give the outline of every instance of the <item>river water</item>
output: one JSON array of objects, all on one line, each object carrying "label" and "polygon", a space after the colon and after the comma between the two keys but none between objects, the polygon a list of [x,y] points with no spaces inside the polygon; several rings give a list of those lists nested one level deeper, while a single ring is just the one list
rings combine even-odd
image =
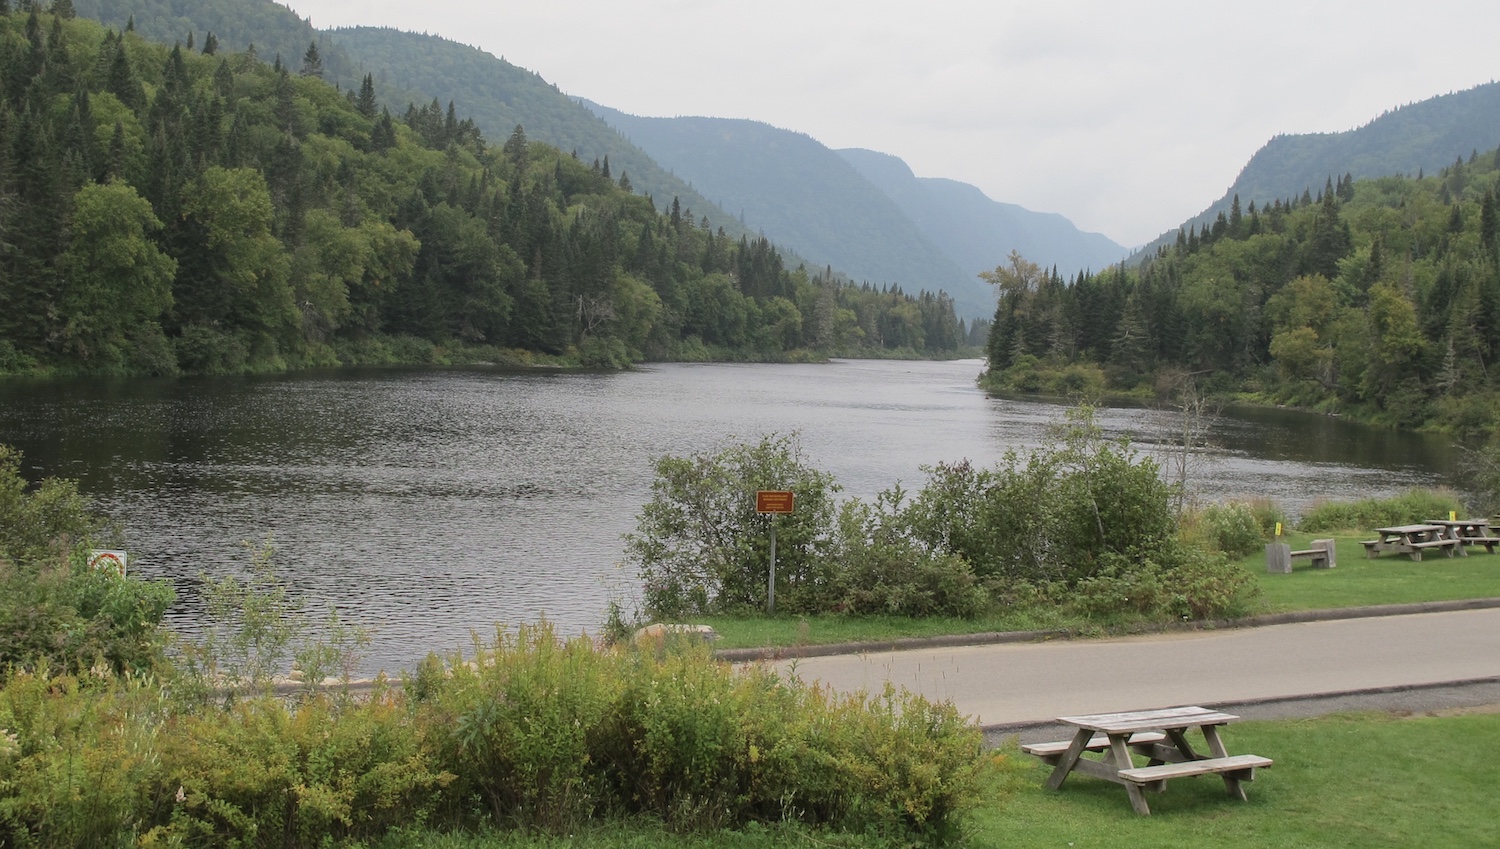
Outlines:
[{"label": "river water", "polygon": [[[523,372],[484,368],[360,370],[257,377],[0,384],[0,440],[24,451],[27,475],[72,477],[121,526],[133,573],[173,579],[181,597],[171,622],[189,632],[201,604],[199,578],[242,571],[250,561],[244,545],[273,541],[277,570],[314,611],[335,603],[343,619],[374,629],[368,668],[408,669],[429,651],[466,647],[472,631],[548,618],[569,634],[597,628],[610,597],[633,598],[635,577],[620,565],[622,540],[650,493],[653,459],[796,431],[811,464],[832,473],[848,495],[867,498],[899,481],[909,490],[922,484],[921,466],[963,459],[990,466],[1010,450],[1039,446],[1064,412],[1060,404],[988,398],[974,386],[982,361],[948,362],[840,361],[817,365],[659,365],[621,373]],[[1451,480],[1455,452],[1440,438],[1366,428],[1333,418],[1273,410],[1223,413],[1192,467],[1191,488],[1196,498],[1271,497],[1293,513],[1316,499],[1374,496]],[[1147,451],[1179,427],[1172,415],[1147,409],[1109,409],[1099,419],[1109,434],[1132,437]]]}]

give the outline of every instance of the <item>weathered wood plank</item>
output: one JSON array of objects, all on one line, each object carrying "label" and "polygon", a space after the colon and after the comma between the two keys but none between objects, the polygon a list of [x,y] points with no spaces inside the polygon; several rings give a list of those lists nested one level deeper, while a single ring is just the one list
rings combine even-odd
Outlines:
[{"label": "weathered wood plank", "polygon": [[1269,767],[1274,763],[1271,759],[1256,755],[1247,754],[1131,768],[1119,771],[1119,777],[1129,783],[1142,784],[1198,775],[1243,772],[1247,775],[1243,780],[1249,780],[1255,768]]},{"label": "weathered wood plank", "polygon": [[[1024,744],[1020,747],[1025,753],[1044,758],[1057,756],[1065,752],[1074,741],[1071,740]],[[1143,747],[1165,740],[1165,734],[1158,732],[1138,732],[1129,739],[1128,744],[1132,747]],[[1108,736],[1099,734],[1092,737],[1084,748],[1088,751],[1101,751],[1109,747],[1110,743]]]},{"label": "weathered wood plank", "polygon": [[1058,721],[1095,731],[1111,734],[1119,734],[1142,731],[1224,724],[1237,720],[1237,716],[1197,707],[1186,707],[1126,713],[1059,717]]}]

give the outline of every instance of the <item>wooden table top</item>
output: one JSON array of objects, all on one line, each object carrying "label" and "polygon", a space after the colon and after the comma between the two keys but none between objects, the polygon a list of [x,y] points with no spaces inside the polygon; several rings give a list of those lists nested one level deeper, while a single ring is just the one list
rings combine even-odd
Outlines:
[{"label": "wooden table top", "polygon": [[1409,525],[1384,528],[1376,528],[1375,532],[1384,534],[1399,535],[1404,535],[1416,533],[1429,532],[1443,529],[1443,526],[1435,524],[1415,524]]},{"label": "wooden table top", "polygon": [[1119,713],[1057,717],[1060,722],[1107,734],[1119,734],[1150,730],[1179,729],[1199,726],[1224,724],[1238,720],[1238,716],[1220,712],[1196,706],[1186,706],[1173,708]]}]

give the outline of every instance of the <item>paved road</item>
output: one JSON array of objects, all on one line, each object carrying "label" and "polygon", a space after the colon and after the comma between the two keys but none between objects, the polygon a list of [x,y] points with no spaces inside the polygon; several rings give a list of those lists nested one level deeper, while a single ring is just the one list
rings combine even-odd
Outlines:
[{"label": "paved road", "polygon": [[[1399,706],[1420,710],[1465,703],[1486,704],[1500,700],[1500,608],[1277,625],[1264,627],[1106,639],[930,649],[810,658],[779,663],[807,680],[820,680],[839,690],[880,690],[886,680],[936,699],[949,699],[982,725],[1006,731],[1045,727],[1055,716],[1192,704],[1267,705],[1266,716],[1275,705],[1302,704],[1303,710],[1282,708],[1280,715],[1319,713],[1351,707]],[[1332,697],[1321,699],[1308,696],[1361,693],[1385,698]],[[1457,701],[1442,699],[1442,692],[1463,690]],[[1460,688],[1436,686],[1450,682],[1476,682]]]}]

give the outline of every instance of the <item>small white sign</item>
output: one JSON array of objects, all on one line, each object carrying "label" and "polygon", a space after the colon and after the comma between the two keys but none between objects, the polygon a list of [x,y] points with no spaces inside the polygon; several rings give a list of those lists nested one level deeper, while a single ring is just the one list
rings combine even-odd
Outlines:
[{"label": "small white sign", "polygon": [[124,550],[92,550],[89,555],[88,564],[91,569],[109,571],[121,577],[126,576],[127,554]]}]

